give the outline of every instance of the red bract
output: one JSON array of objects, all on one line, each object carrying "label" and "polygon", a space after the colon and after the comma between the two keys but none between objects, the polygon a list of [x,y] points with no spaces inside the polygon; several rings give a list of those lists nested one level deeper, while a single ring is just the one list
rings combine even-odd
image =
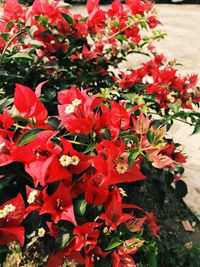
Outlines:
[{"label": "red bract", "polygon": [[0,245],[4,245],[16,240],[20,240],[19,241],[22,247],[24,243],[24,227],[20,226],[24,218],[25,213],[25,209],[24,202],[22,197],[19,193],[16,197],[6,202],[2,205],[0,207]]},{"label": "red bract", "polygon": [[93,170],[89,171],[91,172],[85,174],[78,183],[74,185],[74,190],[76,190],[76,193],[80,194],[85,193],[85,198],[87,202],[87,203],[98,206],[106,201],[109,193],[109,177],[104,176],[101,172],[96,172]]},{"label": "red bract", "polygon": [[1,136],[3,135],[0,135],[0,166],[4,166],[16,160],[15,159],[13,156],[13,150],[14,152],[16,148],[16,144],[12,141],[6,139]]},{"label": "red bract", "polygon": [[44,197],[44,202],[40,211],[40,214],[49,213],[51,216],[53,223],[57,223],[61,220],[65,220],[70,222],[76,225],[76,220],[75,220],[73,207],[70,189],[70,187],[66,186],[61,182],[58,187],[55,193],[54,193],[50,196],[47,195],[47,192]]},{"label": "red bract", "polygon": [[97,132],[99,139],[104,139],[100,136],[103,135],[105,130],[109,128],[111,135],[111,140],[116,140],[118,137],[120,130],[127,130],[130,126],[130,112],[126,110],[123,106],[115,102],[114,101],[111,105],[110,110],[107,106],[103,105],[101,106],[101,110],[102,114],[98,120],[96,120],[95,127],[95,131]]},{"label": "red bract", "polygon": [[4,114],[0,114],[0,135],[3,137],[8,137],[6,136],[12,137],[13,135],[13,134],[9,129],[14,123],[14,121],[10,115],[9,115],[7,110],[5,109],[3,113]]},{"label": "red bract", "polygon": [[80,252],[78,252],[74,250],[75,246],[76,240],[74,237],[66,247],[59,251],[55,251],[50,257],[46,267],[57,267],[61,266],[63,257],[65,256],[69,259],[74,259],[77,263],[82,264],[86,263],[83,257]]},{"label": "red bract", "polygon": [[110,227],[111,230],[115,230],[120,224],[127,221],[132,218],[132,215],[125,213],[123,213],[122,206],[122,197],[121,197],[119,189],[115,187],[110,193],[106,202],[104,205],[105,211],[105,213],[101,214],[99,218],[99,219],[104,220],[106,225]]},{"label": "red bract", "polygon": [[24,13],[24,12],[21,5],[19,4],[17,0],[7,0],[5,5],[4,8],[3,12],[4,20],[9,21],[17,21],[21,18],[23,17]]},{"label": "red bract", "polygon": [[68,169],[65,164],[61,165],[60,158],[61,156],[67,154],[72,147],[70,143],[68,143],[68,147],[69,148],[65,147],[66,150],[62,152],[62,148],[51,141],[51,138],[57,134],[57,132],[42,132],[38,134],[36,139],[23,147],[18,147],[15,153],[15,157],[17,161],[21,161],[24,162],[26,172],[30,174],[33,179],[35,186],[39,184],[44,186],[46,183],[53,182],[59,180],[66,179],[67,183],[71,183],[71,179],[72,175]]},{"label": "red bract", "polygon": [[115,267],[125,267],[123,266],[130,267],[137,267],[133,258],[130,256],[128,254],[125,250],[126,249],[118,249],[117,252],[112,253],[112,266]]},{"label": "red bract", "polygon": [[93,110],[104,100],[99,98],[95,96],[88,97],[86,93],[86,91],[80,91],[74,87],[70,87],[72,88],[69,90],[62,91],[58,93],[58,98],[59,102],[63,105],[58,105],[59,117],[61,120],[61,125],[65,126],[67,130],[71,132],[72,133],[81,134],[85,133],[88,134],[91,132],[94,125],[96,119],[97,119],[95,114]]},{"label": "red bract", "polygon": [[96,150],[98,154],[98,156],[94,158],[94,166],[98,171],[103,173],[104,175],[109,177],[108,182],[108,184],[115,184],[128,182],[132,182],[145,179],[139,168],[139,162],[134,162],[130,167],[128,162],[129,152],[125,150],[125,146],[123,142],[117,143],[113,143],[109,141],[105,140],[102,141],[102,142],[96,145]]},{"label": "red bract", "polygon": [[18,84],[16,84],[15,94],[14,98],[14,102],[15,106],[24,118],[34,118],[38,124],[39,123],[44,122],[47,118],[48,114],[46,109],[42,103],[39,100],[34,92],[29,88],[25,86]]},{"label": "red bract", "polygon": [[89,222],[82,225],[77,225],[74,230],[73,233],[76,237],[76,241],[75,248],[76,251],[80,251],[81,249],[85,247],[85,249],[86,253],[90,252],[97,244],[99,235],[100,234],[98,228],[102,225],[99,223]]}]

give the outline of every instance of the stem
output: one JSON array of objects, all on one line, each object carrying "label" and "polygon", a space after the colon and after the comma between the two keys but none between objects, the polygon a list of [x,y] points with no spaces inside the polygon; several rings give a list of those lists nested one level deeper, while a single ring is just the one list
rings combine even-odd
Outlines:
[{"label": "stem", "polygon": [[109,40],[116,36],[130,27],[130,26],[127,25],[127,26],[117,32],[109,37],[108,40]]},{"label": "stem", "polygon": [[8,48],[15,38],[19,36],[19,35],[25,31],[25,29],[23,29],[21,30],[14,35],[8,42],[4,48],[2,52],[1,57],[0,63],[1,65],[5,56],[5,54]]},{"label": "stem", "polygon": [[81,143],[76,141],[70,140],[68,140],[70,143],[79,145],[88,146],[88,144]]},{"label": "stem", "polygon": [[30,129],[25,126],[17,125],[19,124],[15,123],[12,125],[16,127],[16,131],[19,127],[19,129],[28,129],[26,130]]}]

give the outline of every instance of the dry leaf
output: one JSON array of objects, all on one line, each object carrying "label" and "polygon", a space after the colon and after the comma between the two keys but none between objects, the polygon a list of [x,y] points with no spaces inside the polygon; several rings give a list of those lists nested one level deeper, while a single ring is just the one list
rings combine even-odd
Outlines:
[{"label": "dry leaf", "polygon": [[183,222],[182,220],[182,224],[183,226],[185,231],[188,232],[195,232],[195,229],[193,228],[188,220],[184,220]]}]

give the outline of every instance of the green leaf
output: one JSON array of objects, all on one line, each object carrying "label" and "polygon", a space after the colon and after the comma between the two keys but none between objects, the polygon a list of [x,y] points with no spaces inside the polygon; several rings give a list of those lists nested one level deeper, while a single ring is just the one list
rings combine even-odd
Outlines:
[{"label": "green leaf", "polygon": [[69,15],[65,13],[61,13],[63,17],[66,21],[67,23],[72,24],[73,24],[73,18]]},{"label": "green leaf", "polygon": [[131,135],[127,135],[123,136],[125,142],[130,142],[130,141],[134,144],[138,145],[139,143],[139,142],[138,138],[134,135],[133,134]]},{"label": "green leaf", "polygon": [[3,110],[14,102],[14,98],[3,98],[5,99],[1,99],[0,102],[0,112],[3,112]]},{"label": "green leaf", "polygon": [[23,146],[34,140],[39,132],[44,131],[44,129],[38,128],[31,130],[27,132],[23,135],[22,136],[18,142],[19,147],[20,146]]},{"label": "green leaf", "polygon": [[15,25],[14,21],[9,21],[6,26],[6,30],[7,29],[12,26]]},{"label": "green leaf", "polygon": [[0,35],[7,43],[9,40],[9,34],[7,33],[1,33]]},{"label": "green leaf", "polygon": [[129,44],[131,48],[131,49],[135,49],[135,44],[131,42],[129,42]]},{"label": "green leaf", "polygon": [[185,182],[181,180],[179,180],[179,181],[175,183],[175,192],[178,197],[182,198],[186,196],[188,191],[187,188],[187,186]]},{"label": "green leaf", "polygon": [[11,56],[10,58],[14,59],[18,58],[22,58],[34,60],[33,59],[29,54],[28,56],[28,53],[21,52],[17,52],[17,53]]},{"label": "green leaf", "polygon": [[112,238],[112,239],[105,250],[111,250],[121,245],[122,243],[123,245],[123,241],[116,237]]},{"label": "green leaf", "polygon": [[123,35],[117,35],[115,38],[120,41],[123,42],[123,41],[127,41],[127,38]]},{"label": "green leaf", "polygon": [[168,105],[173,112],[175,113],[179,112],[181,105],[181,100],[180,99],[178,100],[173,104],[170,104]]},{"label": "green leaf", "polygon": [[55,241],[55,245],[56,249],[60,249],[65,247],[69,241],[70,239],[70,235],[71,234],[68,233],[64,234],[56,239]]},{"label": "green leaf", "polygon": [[152,144],[153,143],[155,138],[155,134],[153,130],[154,129],[150,129],[147,133],[147,139],[150,144]]},{"label": "green leaf", "polygon": [[147,28],[147,24],[145,20],[143,20],[139,21],[139,22],[142,28],[146,29],[147,31],[148,26]]},{"label": "green leaf", "polygon": [[6,246],[1,246],[0,249],[0,263],[3,264],[4,260],[5,260],[7,255],[10,251],[8,247],[9,246],[4,245]]},{"label": "green leaf", "polygon": [[48,117],[48,123],[47,121],[48,125],[50,125],[52,127],[56,130],[60,129],[59,128],[60,120],[54,117],[50,117],[49,119]]},{"label": "green leaf", "polygon": [[131,166],[136,159],[137,157],[140,153],[140,151],[134,149],[130,149],[129,152],[130,152],[128,160],[129,166]]},{"label": "green leaf", "polygon": [[75,204],[75,213],[78,215],[83,216],[85,213],[87,206],[87,201],[86,203],[85,199],[81,199],[83,200],[77,200]]},{"label": "green leaf", "polygon": [[100,133],[103,138],[107,140],[110,140],[111,138],[111,133],[109,129],[107,128],[103,130],[100,132]]},{"label": "green leaf", "polygon": [[151,253],[148,255],[148,266],[151,267],[157,267],[157,258],[155,254]]},{"label": "green leaf", "polygon": [[195,134],[200,132],[200,121],[198,121],[195,126],[194,130],[192,134]]},{"label": "green leaf", "polygon": [[10,182],[15,176],[15,174],[11,173],[12,174],[8,174],[4,177],[2,178],[4,179],[0,179],[0,190],[1,190],[10,183]]},{"label": "green leaf", "polygon": [[96,144],[95,142],[91,143],[90,143],[84,152],[84,154],[86,154],[90,152],[95,148]]}]

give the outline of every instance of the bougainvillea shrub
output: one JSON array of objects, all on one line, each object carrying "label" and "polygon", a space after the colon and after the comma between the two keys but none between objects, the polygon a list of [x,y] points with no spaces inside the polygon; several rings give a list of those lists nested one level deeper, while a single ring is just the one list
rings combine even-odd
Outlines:
[{"label": "bougainvillea shrub", "polygon": [[[35,0],[30,8],[23,7],[16,1],[7,0],[0,25],[1,75],[0,127],[0,243],[3,253],[9,243],[17,240],[24,250],[35,239],[45,243],[49,255],[46,266],[61,266],[64,257],[84,266],[111,266],[115,267],[130,266],[137,266],[137,252],[150,255],[159,234],[155,215],[132,202],[131,193],[135,185],[143,185],[149,181],[155,190],[152,194],[158,193],[161,206],[164,201],[164,187],[174,183],[177,194],[183,198],[187,190],[184,182],[180,180],[186,158],[180,145],[167,137],[167,133],[174,119],[184,120],[195,127],[193,132],[199,132],[200,116],[196,110],[199,104],[200,94],[197,84],[197,75],[180,76],[172,61],[168,62],[164,55],[157,54],[153,41],[164,37],[164,33],[154,28],[161,23],[157,20],[153,3],[148,1],[134,0],[127,0],[125,5],[115,0],[108,9],[101,9],[98,4],[98,0],[88,1],[87,6],[88,16],[84,17],[80,14],[72,14],[57,1]],[[144,54],[148,59],[139,66],[131,69],[122,69],[120,64],[130,55],[134,57],[138,54]]]}]

